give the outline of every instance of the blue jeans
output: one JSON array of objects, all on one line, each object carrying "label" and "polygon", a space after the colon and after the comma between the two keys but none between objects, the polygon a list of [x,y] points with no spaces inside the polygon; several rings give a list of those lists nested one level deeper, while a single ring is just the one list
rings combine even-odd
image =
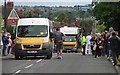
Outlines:
[{"label": "blue jeans", "polygon": [[3,56],[7,55],[8,53],[8,45],[3,45]]},{"label": "blue jeans", "polygon": [[110,48],[110,44],[108,44],[107,47],[107,57],[111,57],[112,55],[111,49]]}]

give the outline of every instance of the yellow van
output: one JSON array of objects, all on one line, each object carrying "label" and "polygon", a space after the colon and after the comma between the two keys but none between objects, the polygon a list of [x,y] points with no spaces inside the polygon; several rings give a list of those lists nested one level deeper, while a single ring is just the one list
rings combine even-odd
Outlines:
[{"label": "yellow van", "polygon": [[13,48],[13,49],[15,53],[14,56],[15,54],[15,59],[23,58],[25,56],[47,56],[47,59],[50,59],[52,57],[52,53],[53,47],[51,40],[51,36],[50,34],[52,31],[52,22],[47,18],[22,18],[24,19],[19,19],[16,29],[15,34],[16,37],[14,41],[15,43],[14,47]]},{"label": "yellow van", "polygon": [[77,27],[70,27],[64,26],[66,27],[62,27],[60,28],[60,32],[61,32],[66,35],[66,37],[63,43],[63,52],[69,52],[67,51],[73,52],[77,52],[77,45],[78,47],[77,43],[78,44],[76,39],[79,33],[79,28]]},{"label": "yellow van", "polygon": [[117,65],[120,65],[120,54],[118,57],[118,61]]}]

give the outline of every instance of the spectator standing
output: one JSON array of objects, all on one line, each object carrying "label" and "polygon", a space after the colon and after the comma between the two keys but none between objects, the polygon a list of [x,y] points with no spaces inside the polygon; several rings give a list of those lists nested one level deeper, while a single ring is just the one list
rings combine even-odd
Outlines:
[{"label": "spectator standing", "polygon": [[2,54],[3,44],[2,37],[2,33],[0,33],[0,54]]},{"label": "spectator standing", "polygon": [[91,36],[89,33],[86,37],[86,47],[85,54],[90,54],[88,55],[92,54],[91,47],[91,41],[90,41],[92,37]]},{"label": "spectator standing", "polygon": [[104,47],[105,51],[105,54],[108,55],[107,52],[108,54],[108,44],[107,35],[108,31],[106,29],[104,37],[104,43],[105,49]]},{"label": "spectator standing", "polygon": [[105,33],[104,31],[101,35],[102,45],[103,47],[101,51],[101,55],[104,56],[105,56]]},{"label": "spectator standing", "polygon": [[82,45],[83,51],[83,55],[85,55],[85,51],[86,49],[85,50],[86,42],[86,36],[84,35],[83,34],[81,43]]},{"label": "spectator standing", "polygon": [[99,32],[97,35],[96,45],[97,45],[95,52],[95,58],[102,56],[101,55],[101,51],[103,48],[103,40],[102,42],[101,34]]},{"label": "spectator standing", "polygon": [[106,37],[107,41],[107,58],[108,56],[107,60],[108,58],[109,60],[112,55],[110,47],[110,43],[109,39],[112,34],[113,30],[114,31],[113,27],[110,27],[108,32],[107,35],[107,39]]},{"label": "spectator standing", "polygon": [[117,54],[119,51],[119,42],[120,40],[117,36],[115,31],[112,32],[112,37],[111,35],[109,40],[110,42],[110,46],[112,53],[112,57],[114,64],[113,62],[114,67],[117,63]]},{"label": "spectator standing", "polygon": [[12,34],[8,33],[8,38],[9,42],[8,47],[8,54],[10,54],[13,43],[12,42],[11,35]]},{"label": "spectator standing", "polygon": [[3,36],[3,56],[9,55],[8,54],[8,48],[9,40],[7,36],[7,34],[6,32]]},{"label": "spectator standing", "polygon": [[91,39],[90,42],[91,40],[91,45],[92,55],[96,54],[95,53],[96,47],[96,35],[94,34]]},{"label": "spectator standing", "polygon": [[79,36],[75,39],[77,39],[77,43],[78,47],[77,45],[78,53],[80,53],[82,52],[82,47],[81,43],[82,39],[81,35],[77,35]]}]

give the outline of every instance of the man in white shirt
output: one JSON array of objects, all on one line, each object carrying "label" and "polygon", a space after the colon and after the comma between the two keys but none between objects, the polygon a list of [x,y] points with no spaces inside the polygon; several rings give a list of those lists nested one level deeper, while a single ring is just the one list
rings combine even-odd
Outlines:
[{"label": "man in white shirt", "polygon": [[2,37],[2,33],[0,33],[0,54],[2,54],[3,44]]},{"label": "man in white shirt", "polygon": [[86,37],[86,47],[85,54],[90,54],[88,55],[92,54],[91,47],[91,41],[90,41],[92,37],[91,36],[89,33]]}]

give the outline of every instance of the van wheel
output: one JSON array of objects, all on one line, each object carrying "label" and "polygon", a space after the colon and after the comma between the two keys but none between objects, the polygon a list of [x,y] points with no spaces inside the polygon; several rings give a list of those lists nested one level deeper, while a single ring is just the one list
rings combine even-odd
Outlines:
[{"label": "van wheel", "polygon": [[19,56],[15,54],[15,60],[18,60],[19,58]]},{"label": "van wheel", "polygon": [[49,56],[48,54],[46,59],[51,59],[52,57],[52,53],[51,51]]}]

